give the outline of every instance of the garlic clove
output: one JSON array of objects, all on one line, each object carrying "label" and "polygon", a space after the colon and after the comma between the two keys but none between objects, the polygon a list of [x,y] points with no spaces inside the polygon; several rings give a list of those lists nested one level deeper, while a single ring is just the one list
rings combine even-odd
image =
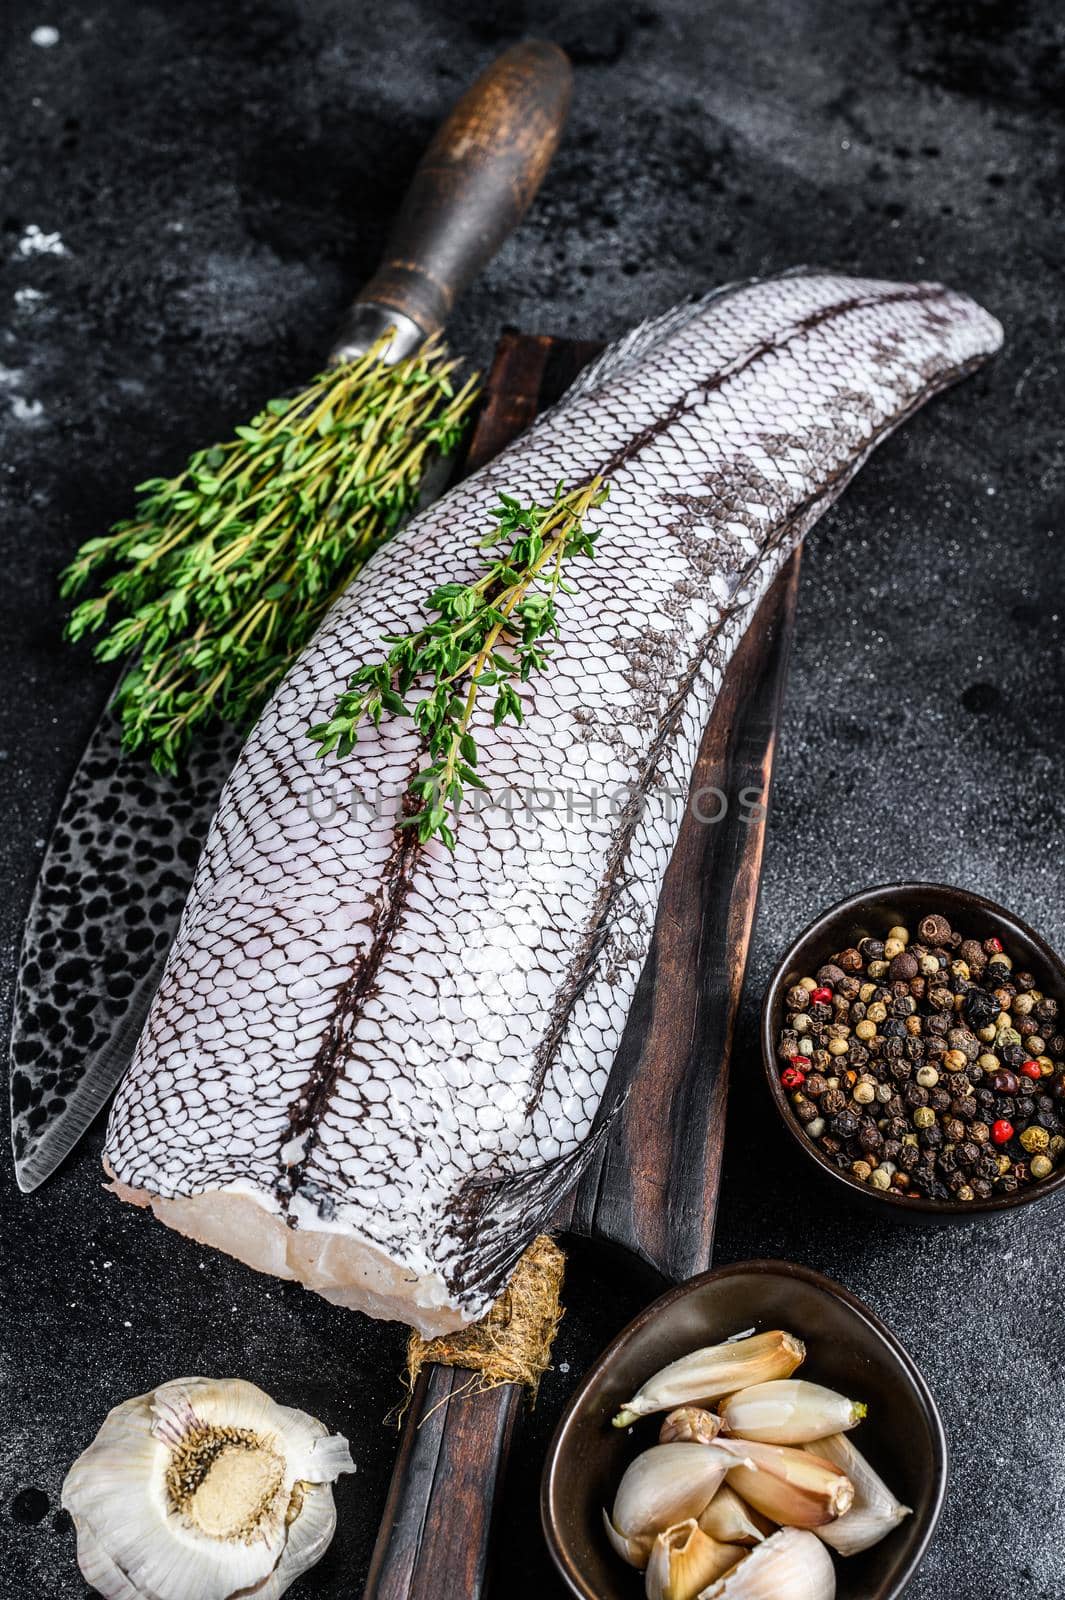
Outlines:
[{"label": "garlic clove", "polygon": [[739,1459],[728,1475],[728,1484],[754,1509],[778,1524],[801,1528],[819,1527],[846,1513],[853,1503],[854,1489],[849,1479],[830,1462],[802,1448],[768,1444],[743,1439],[729,1440],[721,1438],[715,1448],[734,1451]]},{"label": "garlic clove", "polygon": [[788,1445],[806,1443],[853,1428],[866,1416],[867,1407],[823,1386],[802,1380],[789,1379],[770,1381],[748,1387],[729,1396],[721,1406],[721,1418],[727,1432],[756,1441]]},{"label": "garlic clove", "polygon": [[187,1378],[114,1407],[93,1442],[72,1466],[63,1485],[62,1502],[77,1526],[79,1563],[87,1580],[110,1600],[228,1600],[238,1593],[274,1600],[323,1552],[335,1526],[330,1484],[339,1472],[355,1470],[345,1441],[329,1437],[323,1424],[301,1412],[277,1405],[262,1391],[243,1381]]},{"label": "garlic clove", "polygon": [[703,1532],[696,1521],[688,1519],[662,1532],[656,1537],[646,1572],[645,1587],[648,1600],[694,1600],[703,1588],[734,1566],[746,1553],[742,1547],[720,1543]]},{"label": "garlic clove", "polygon": [[722,1418],[715,1412],[697,1406],[685,1406],[670,1412],[663,1421],[659,1434],[659,1443],[681,1442],[712,1443],[722,1430]]},{"label": "garlic clove", "polygon": [[817,1535],[842,1556],[857,1554],[876,1544],[911,1514],[911,1509],[901,1503],[850,1440],[842,1433],[818,1441],[812,1449],[847,1475],[854,1487],[854,1499],[851,1509],[835,1521],[817,1530]]},{"label": "garlic clove", "polygon": [[609,1541],[617,1554],[630,1565],[643,1571],[647,1566],[656,1536],[651,1534],[629,1538],[623,1537],[615,1527],[604,1507],[602,1514],[604,1526]]},{"label": "garlic clove", "polygon": [[627,1427],[640,1417],[686,1405],[714,1400],[742,1388],[773,1379],[787,1377],[804,1361],[805,1347],[801,1341],[780,1329],[700,1349],[668,1365],[651,1377],[613,1419],[614,1427]]},{"label": "garlic clove", "polygon": [[749,1507],[726,1481],[698,1518],[700,1527],[712,1537],[723,1543],[753,1545],[762,1541],[774,1528],[774,1524]]},{"label": "garlic clove", "polygon": [[697,1600],[835,1600],[836,1578],[833,1561],[822,1543],[811,1533],[796,1528],[782,1528],[753,1550],[733,1569],[701,1592]]},{"label": "garlic clove", "polygon": [[717,1443],[706,1445],[687,1442],[678,1442],[654,1446],[637,1456],[627,1469],[618,1488],[610,1520],[617,1533],[625,1540],[658,1533],[678,1522],[698,1516],[715,1494],[737,1459],[732,1451],[727,1452]]}]

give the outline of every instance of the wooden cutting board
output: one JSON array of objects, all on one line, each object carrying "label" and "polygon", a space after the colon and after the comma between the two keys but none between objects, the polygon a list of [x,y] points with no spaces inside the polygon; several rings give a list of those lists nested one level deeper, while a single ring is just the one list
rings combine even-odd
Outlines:
[{"label": "wooden cutting board", "polygon": [[[602,1105],[623,1104],[604,1142],[554,1222],[555,1228],[618,1247],[665,1279],[678,1281],[709,1267],[722,1162],[729,1058],[757,902],[770,785],[796,601],[800,554],[796,551],[771,589],[732,661],[700,750],[691,792],[703,794],[702,818],[688,806],[663,887],[652,944]],[[431,1366],[421,1372],[407,1417],[363,1600],[478,1600],[486,1586],[496,1492],[520,1416],[523,1396],[514,1385],[475,1395],[460,1393],[470,1376],[461,1369]],[[505,332],[499,344],[464,469],[469,472],[490,459],[561,395],[600,345]]]}]

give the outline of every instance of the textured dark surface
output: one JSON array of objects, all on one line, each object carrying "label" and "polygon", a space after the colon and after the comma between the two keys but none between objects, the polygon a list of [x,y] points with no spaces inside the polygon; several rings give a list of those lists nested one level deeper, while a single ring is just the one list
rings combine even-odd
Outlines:
[{"label": "textured dark surface", "polygon": [[[820,1266],[867,1299],[912,1349],[942,1405],[955,1463],[940,1539],[911,1591],[916,1600],[1001,1596],[1059,1600],[1065,1589],[1060,1440],[1065,1423],[1059,1213],[1032,1207],[1000,1226],[973,1222],[936,1233],[850,1213],[791,1152],[759,1089],[752,1007],[775,954],[813,910],[866,881],[943,876],[1005,900],[1060,947],[1065,939],[1060,883],[1065,676],[1062,672],[1061,222],[1063,29],[1056,6],[981,0],[836,7],[800,0],[734,6],[516,3],[492,9],[460,0],[353,7],[335,0],[148,6],[10,3],[5,14],[0,389],[6,582],[0,594],[2,870],[0,961],[7,1005],[22,921],[49,821],[106,691],[107,677],[61,647],[53,575],[81,536],[126,510],[130,485],[251,412],[258,400],[313,368],[349,292],[373,267],[395,196],[445,105],[492,52],[527,28],[554,33],[579,64],[571,130],[534,214],[464,303],[452,330],[459,346],[484,362],[501,325],[604,337],[694,288],[804,260],[904,277],[938,275],[980,297],[1006,323],[1007,349],[988,371],[939,402],[888,445],[814,536],[808,549],[747,1015],[737,1052],[717,1259],[777,1254]],[[63,1472],[112,1402],[183,1371],[236,1371],[319,1413],[351,1437],[360,1472],[340,1487],[341,1530],[325,1562],[292,1595],[323,1600],[357,1594],[387,1478],[391,1442],[380,1421],[395,1393],[403,1338],[199,1249],[114,1202],[98,1188],[97,1138],[39,1195],[23,1199],[3,1173],[3,1450],[0,1462],[0,1596],[79,1597],[70,1529],[54,1520]],[[557,1595],[537,1531],[534,1493],[541,1443],[578,1369],[641,1299],[641,1287],[577,1247],[558,1359],[516,1460],[506,1512],[504,1585],[510,1592]],[[67,254],[33,253],[31,227],[61,235]],[[30,42],[42,24],[60,30],[52,48]]]}]

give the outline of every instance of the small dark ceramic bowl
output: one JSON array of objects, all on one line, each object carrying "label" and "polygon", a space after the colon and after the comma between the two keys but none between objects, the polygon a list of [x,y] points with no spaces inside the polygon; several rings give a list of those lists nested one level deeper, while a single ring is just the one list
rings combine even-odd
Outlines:
[{"label": "small dark ceramic bowl", "polygon": [[624,1470],[636,1454],[655,1443],[661,1417],[644,1419],[631,1430],[613,1430],[610,1418],[656,1370],[696,1349],[752,1327],[759,1332],[779,1327],[804,1339],[809,1353],[798,1374],[867,1403],[869,1413],[851,1437],[913,1514],[872,1549],[850,1558],[835,1557],[839,1600],[895,1600],[916,1570],[939,1518],[947,1482],[947,1446],[934,1400],[913,1361],[873,1313],[843,1288],[809,1269],[777,1261],[754,1261],[722,1268],[697,1277],[663,1295],[627,1326],[601,1355],[569,1403],[551,1442],[542,1480],[541,1515],[550,1551],[571,1592],[583,1600],[641,1600],[641,1576],[613,1552],[603,1531],[602,1508],[609,1509]]},{"label": "small dark ceramic bowl", "polygon": [[1004,1212],[1051,1195],[1065,1187],[1065,1167],[1032,1186],[982,1201],[946,1201],[877,1190],[835,1167],[803,1130],[792,1111],[780,1079],[775,1049],[782,1022],[787,991],[801,976],[814,974],[832,955],[868,936],[882,938],[893,924],[914,929],[922,917],[937,912],[947,917],[952,927],[967,937],[999,937],[1017,967],[1030,969],[1045,992],[1065,1002],[1065,965],[1038,934],[1007,910],[970,891],[943,885],[913,883],[871,888],[834,905],[808,926],[789,948],[772,974],[762,1007],[761,1032],[763,1063],[771,1095],[788,1131],[808,1158],[833,1180],[869,1203],[893,1208],[897,1213],[950,1219],[970,1217],[975,1213]]}]

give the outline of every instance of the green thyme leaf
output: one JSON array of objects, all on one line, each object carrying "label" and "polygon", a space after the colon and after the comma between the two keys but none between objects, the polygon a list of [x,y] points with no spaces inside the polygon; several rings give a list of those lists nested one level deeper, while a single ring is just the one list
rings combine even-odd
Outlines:
[{"label": "green thyme leaf", "polygon": [[[137,654],[137,670],[125,673],[117,695],[126,749],[146,752],[159,770],[174,770],[196,730],[219,719],[247,726],[305,645],[333,600],[414,508],[427,465],[436,453],[451,454],[461,437],[478,389],[473,377],[456,392],[452,380],[457,365],[435,341],[390,368],[379,360],[380,348],[324,372],[299,394],[271,401],[229,441],[195,453],[175,479],[149,478],[137,486],[136,515],[83,544],[61,579],[62,594],[73,599],[95,580],[100,590],[74,607],[66,630],[71,641],[94,635],[93,652],[102,661]],[[346,755],[354,747],[358,716],[330,729],[331,749]],[[401,713],[382,691],[392,691],[392,674],[379,681],[378,712]]]},{"label": "green thyme leaf", "polygon": [[[482,575],[472,584],[447,583],[437,586],[425,600],[425,611],[434,618],[411,636],[384,636],[387,653],[381,661],[362,664],[353,671],[329,718],[306,731],[321,756],[345,756],[356,746],[359,724],[367,720],[378,726],[384,712],[411,717],[431,758],[410,783],[410,796],[420,804],[399,826],[415,829],[420,842],[436,837],[451,851],[455,846],[454,827],[466,787],[485,790],[471,720],[480,693],[493,689],[492,722],[497,729],[507,718],[521,725],[525,708],[515,686],[549,664],[549,652],[539,640],[560,633],[555,603],[558,592],[572,592],[562,582],[563,562],[578,556],[595,557],[596,531],[583,526],[588,511],[603,504],[610,490],[599,479],[570,493],[561,482],[548,505],[526,505],[505,494],[490,513],[497,526],[477,547],[492,552],[509,539],[509,547],[491,556]],[[410,709],[402,697],[417,682],[427,688],[424,697]]]}]

